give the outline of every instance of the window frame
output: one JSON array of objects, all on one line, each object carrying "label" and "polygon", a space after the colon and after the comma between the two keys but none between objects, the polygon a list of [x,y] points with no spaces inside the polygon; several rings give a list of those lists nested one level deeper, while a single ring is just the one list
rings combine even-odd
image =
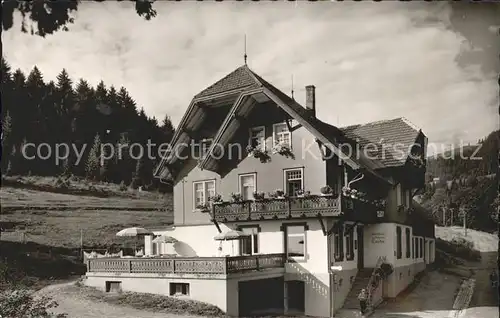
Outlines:
[{"label": "window frame", "polygon": [[397,259],[401,259],[402,257],[402,231],[401,226],[396,226],[396,257]]},{"label": "window frame", "polygon": [[410,243],[411,237],[411,232],[410,228],[406,227],[405,230],[406,255],[406,258],[411,258],[411,241]]},{"label": "window frame", "polygon": [[295,168],[289,168],[283,169],[283,190],[286,195],[288,195],[288,183],[287,172],[294,171],[300,171],[301,175],[301,186],[300,190],[303,190],[304,188],[304,167],[299,167]]},{"label": "window frame", "polygon": [[[238,190],[242,197],[243,195],[243,186],[242,181],[243,177],[249,176],[253,176],[254,186],[253,185],[254,191],[254,192],[257,191],[257,173],[255,172],[251,172],[253,173],[247,173],[239,174],[238,177]],[[252,200],[253,198],[253,191],[252,194],[252,198],[248,198],[245,200]]]},{"label": "window frame", "polygon": [[264,135],[263,138],[261,146],[262,146],[262,151],[266,151],[266,131],[266,127],[264,126],[257,126],[249,128],[249,136],[248,145],[252,147],[253,132],[258,129],[262,129]]},{"label": "window frame", "polygon": [[345,251],[346,261],[350,261],[354,260],[355,256],[354,245],[354,227],[349,226],[349,230],[344,229],[344,233],[343,233],[345,240]]},{"label": "window frame", "polygon": [[[286,127],[288,136],[289,136],[289,142],[288,146],[291,150],[292,148],[292,133],[288,126],[286,122],[279,122],[281,123],[277,123],[273,124],[272,129],[272,136],[273,140],[272,144],[274,148],[277,144],[278,146],[277,137],[278,134],[276,131],[276,127],[283,125]],[[285,134],[283,133],[279,133],[280,134]]]},{"label": "window frame", "polygon": [[[169,292],[170,296],[182,295],[189,296],[190,294],[190,285],[189,283],[177,282],[170,282],[169,285]],[[178,295],[177,291],[177,287],[180,287],[181,291]]]},{"label": "window frame", "polygon": [[261,230],[260,226],[258,224],[255,224],[251,225],[242,225],[237,227],[238,230],[246,233],[244,229],[256,229],[256,233],[251,233],[253,234],[249,237],[250,241],[251,249],[251,254],[244,254],[242,253],[243,247],[243,243],[246,238],[240,240],[240,245],[239,243],[240,250],[240,254],[243,255],[255,255],[260,253],[260,245],[259,247],[260,241],[259,234]]},{"label": "window frame", "polygon": [[[284,253],[285,251],[286,259],[290,259],[297,262],[305,262],[307,259],[307,232],[309,229],[307,222],[302,222],[304,223],[283,223],[280,229],[283,233]],[[302,227],[303,229],[303,234],[292,234],[297,236],[302,235],[304,240],[303,249],[304,256],[289,256],[288,253],[289,253],[288,248],[288,238],[290,234],[288,230],[289,227]]]},{"label": "window frame", "polygon": [[216,179],[207,179],[205,180],[201,180],[193,181],[192,189],[193,199],[193,210],[197,210],[196,195],[196,185],[201,183],[203,186],[204,204],[208,204],[209,203],[208,198],[209,200],[207,184],[209,183],[213,183],[214,195],[217,194],[216,183]]},{"label": "window frame", "polygon": [[344,252],[344,238],[345,226],[343,223],[343,225],[336,227],[332,234],[334,240],[333,245],[334,247],[333,254],[335,262],[343,262],[344,260],[345,253]]}]

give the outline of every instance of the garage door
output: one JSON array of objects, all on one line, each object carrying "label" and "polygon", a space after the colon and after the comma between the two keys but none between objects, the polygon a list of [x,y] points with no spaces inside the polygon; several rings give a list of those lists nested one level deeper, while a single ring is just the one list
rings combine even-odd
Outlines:
[{"label": "garage door", "polygon": [[239,315],[245,317],[266,314],[282,314],[284,306],[284,282],[283,277],[278,278],[255,280],[239,282],[239,291],[238,295],[239,307]]}]

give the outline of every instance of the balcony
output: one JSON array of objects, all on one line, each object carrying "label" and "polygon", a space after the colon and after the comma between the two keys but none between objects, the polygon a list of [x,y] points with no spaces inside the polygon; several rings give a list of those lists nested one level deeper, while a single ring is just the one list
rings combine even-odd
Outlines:
[{"label": "balcony", "polygon": [[285,219],[316,217],[319,215],[326,217],[341,216],[340,201],[338,196],[312,196],[310,197],[303,197],[276,199],[266,199],[258,201],[228,202],[218,203],[213,205],[213,216],[215,221],[220,222],[231,222],[247,220],[262,220]]},{"label": "balcony", "polygon": [[87,260],[87,272],[96,273],[111,273],[120,274],[124,273],[147,274],[189,274],[222,275],[275,268],[283,268],[286,260],[284,254],[267,254],[265,255],[239,256],[229,257],[191,257],[187,258],[183,257],[157,258],[100,258]]}]

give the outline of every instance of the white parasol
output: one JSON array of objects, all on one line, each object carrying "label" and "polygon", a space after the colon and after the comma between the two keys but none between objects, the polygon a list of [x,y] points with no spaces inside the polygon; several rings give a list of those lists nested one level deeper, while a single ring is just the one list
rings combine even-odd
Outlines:
[{"label": "white parasol", "polygon": [[[240,240],[250,236],[252,235],[241,231],[231,230],[230,231],[216,235],[213,240],[220,241],[229,241]],[[234,245],[232,242],[232,255],[234,255]]]},{"label": "white parasol", "polygon": [[[126,228],[118,232],[116,235],[122,237],[138,237],[148,235],[153,235],[153,232],[150,231],[144,228],[138,227],[132,227],[130,228]],[[137,242],[135,242],[134,247],[134,253],[136,253],[136,248]]]}]

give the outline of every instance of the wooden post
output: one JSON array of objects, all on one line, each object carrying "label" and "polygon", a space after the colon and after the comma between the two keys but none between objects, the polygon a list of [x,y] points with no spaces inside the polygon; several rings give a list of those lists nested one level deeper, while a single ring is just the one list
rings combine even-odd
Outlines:
[{"label": "wooden post", "polygon": [[442,216],[443,222],[443,226],[446,227],[446,210],[444,206],[443,208],[443,218]]},{"label": "wooden post", "polygon": [[83,229],[81,229],[80,232],[80,253],[83,261]]},{"label": "wooden post", "polygon": [[467,230],[466,221],[467,215],[466,211],[464,211],[463,216],[463,223],[464,235],[467,236]]}]

